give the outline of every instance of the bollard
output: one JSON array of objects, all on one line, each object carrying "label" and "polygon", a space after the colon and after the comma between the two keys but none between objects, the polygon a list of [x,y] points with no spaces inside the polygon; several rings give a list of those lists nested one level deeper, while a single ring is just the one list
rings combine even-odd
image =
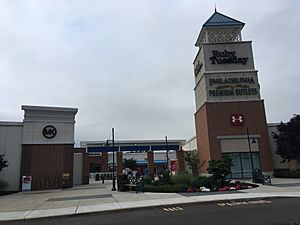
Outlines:
[{"label": "bollard", "polygon": [[104,184],[104,174],[101,175],[102,184]]}]

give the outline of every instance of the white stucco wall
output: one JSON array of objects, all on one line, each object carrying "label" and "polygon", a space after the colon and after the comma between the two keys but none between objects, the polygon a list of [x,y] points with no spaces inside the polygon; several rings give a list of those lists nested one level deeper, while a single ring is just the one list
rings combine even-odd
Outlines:
[{"label": "white stucco wall", "polygon": [[[203,48],[200,48],[193,63],[194,67],[195,84],[197,84],[199,82],[203,75],[205,71],[205,67],[204,58]],[[198,73],[195,73],[196,72]]]},{"label": "white stucco wall", "polygon": [[0,122],[0,154],[5,154],[4,159],[8,161],[8,167],[3,169],[0,173],[0,179],[4,180],[8,183],[8,187],[4,190],[13,191],[19,191],[20,173],[21,161],[22,139],[22,134],[23,128],[22,123],[14,122]]},{"label": "white stucco wall", "polygon": [[[48,107],[33,106],[22,106],[22,109],[25,111],[23,123],[24,128],[23,133],[23,144],[74,144],[74,134],[75,114],[77,113],[77,109],[75,108]],[[49,125],[53,125],[57,130],[57,135],[53,138],[45,138],[42,132],[44,127]]]},{"label": "white stucco wall", "polygon": [[182,147],[183,151],[193,151],[197,150],[197,140],[195,135],[194,137],[193,137],[187,141],[186,142]]},{"label": "white stucco wall", "polygon": [[[244,138],[226,139],[222,139],[220,140],[221,148],[222,153],[226,153],[243,152],[248,152],[250,151],[249,147],[248,138],[246,137]],[[254,152],[259,152],[258,140],[256,137],[256,143],[252,143],[252,137],[250,140],[251,151]]]},{"label": "white stucco wall", "polygon": [[83,154],[81,153],[74,153],[73,171],[73,185],[80,185],[82,184],[83,170]]},{"label": "white stucco wall", "polygon": [[203,104],[207,101],[207,94],[205,82],[205,77],[203,76],[201,80],[200,79],[196,86],[194,90],[195,92],[195,97],[196,111],[198,111]]},{"label": "white stucco wall", "polygon": [[[197,154],[197,141],[196,136],[195,136],[190,139],[186,141],[185,145],[182,146],[182,148],[184,152],[184,154],[187,154],[189,152],[194,152],[192,153]],[[185,167],[185,171],[191,174],[192,174],[192,170],[191,169],[185,160],[184,159]]]}]

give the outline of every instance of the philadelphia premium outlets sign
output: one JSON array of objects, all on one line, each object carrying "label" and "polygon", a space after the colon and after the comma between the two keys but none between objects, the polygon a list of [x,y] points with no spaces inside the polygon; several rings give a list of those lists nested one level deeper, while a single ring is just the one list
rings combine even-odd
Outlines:
[{"label": "philadelphia premium outlets sign", "polygon": [[[251,76],[239,76],[241,77],[236,77],[210,78],[209,83],[212,89],[209,90],[209,96],[214,97],[237,96],[254,95],[258,95],[257,85],[254,78]],[[226,50],[222,51],[212,50],[212,57],[209,58],[212,64],[240,64],[244,65],[248,62],[248,57],[238,57],[235,51],[228,51]]]},{"label": "philadelphia premium outlets sign", "polygon": [[257,89],[255,81],[253,77],[236,77],[232,78],[216,78],[218,79],[210,78],[209,80],[209,84],[212,88],[213,85],[215,87],[209,91],[209,96],[214,97],[236,96],[251,95],[258,95],[258,89]]},{"label": "philadelphia premium outlets sign", "polygon": [[248,57],[237,57],[235,51],[227,51],[225,50],[221,52],[216,50],[212,51],[213,56],[209,58],[211,62],[211,64],[240,64],[245,65],[248,59]]}]

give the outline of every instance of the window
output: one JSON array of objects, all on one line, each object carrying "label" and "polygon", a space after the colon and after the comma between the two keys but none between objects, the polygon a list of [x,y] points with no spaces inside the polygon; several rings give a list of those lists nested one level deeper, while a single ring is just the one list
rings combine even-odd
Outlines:
[{"label": "window", "polygon": [[[229,178],[251,178],[252,176],[252,169],[251,156],[249,152],[240,152],[236,153],[224,153],[221,155],[227,156],[232,159],[232,163],[234,164],[231,168],[231,175],[229,175]],[[252,152],[253,166],[255,168],[259,168],[260,170],[260,160],[259,153],[257,152]]]}]

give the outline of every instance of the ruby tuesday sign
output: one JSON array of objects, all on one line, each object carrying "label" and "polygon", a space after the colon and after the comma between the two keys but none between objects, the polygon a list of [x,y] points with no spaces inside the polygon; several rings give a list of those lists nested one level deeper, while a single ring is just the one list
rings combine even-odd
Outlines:
[{"label": "ruby tuesday sign", "polygon": [[211,64],[240,64],[245,65],[248,59],[248,57],[237,57],[235,51],[227,51],[225,50],[221,52],[216,50],[213,50],[212,53],[212,57],[209,58],[211,62]]}]

